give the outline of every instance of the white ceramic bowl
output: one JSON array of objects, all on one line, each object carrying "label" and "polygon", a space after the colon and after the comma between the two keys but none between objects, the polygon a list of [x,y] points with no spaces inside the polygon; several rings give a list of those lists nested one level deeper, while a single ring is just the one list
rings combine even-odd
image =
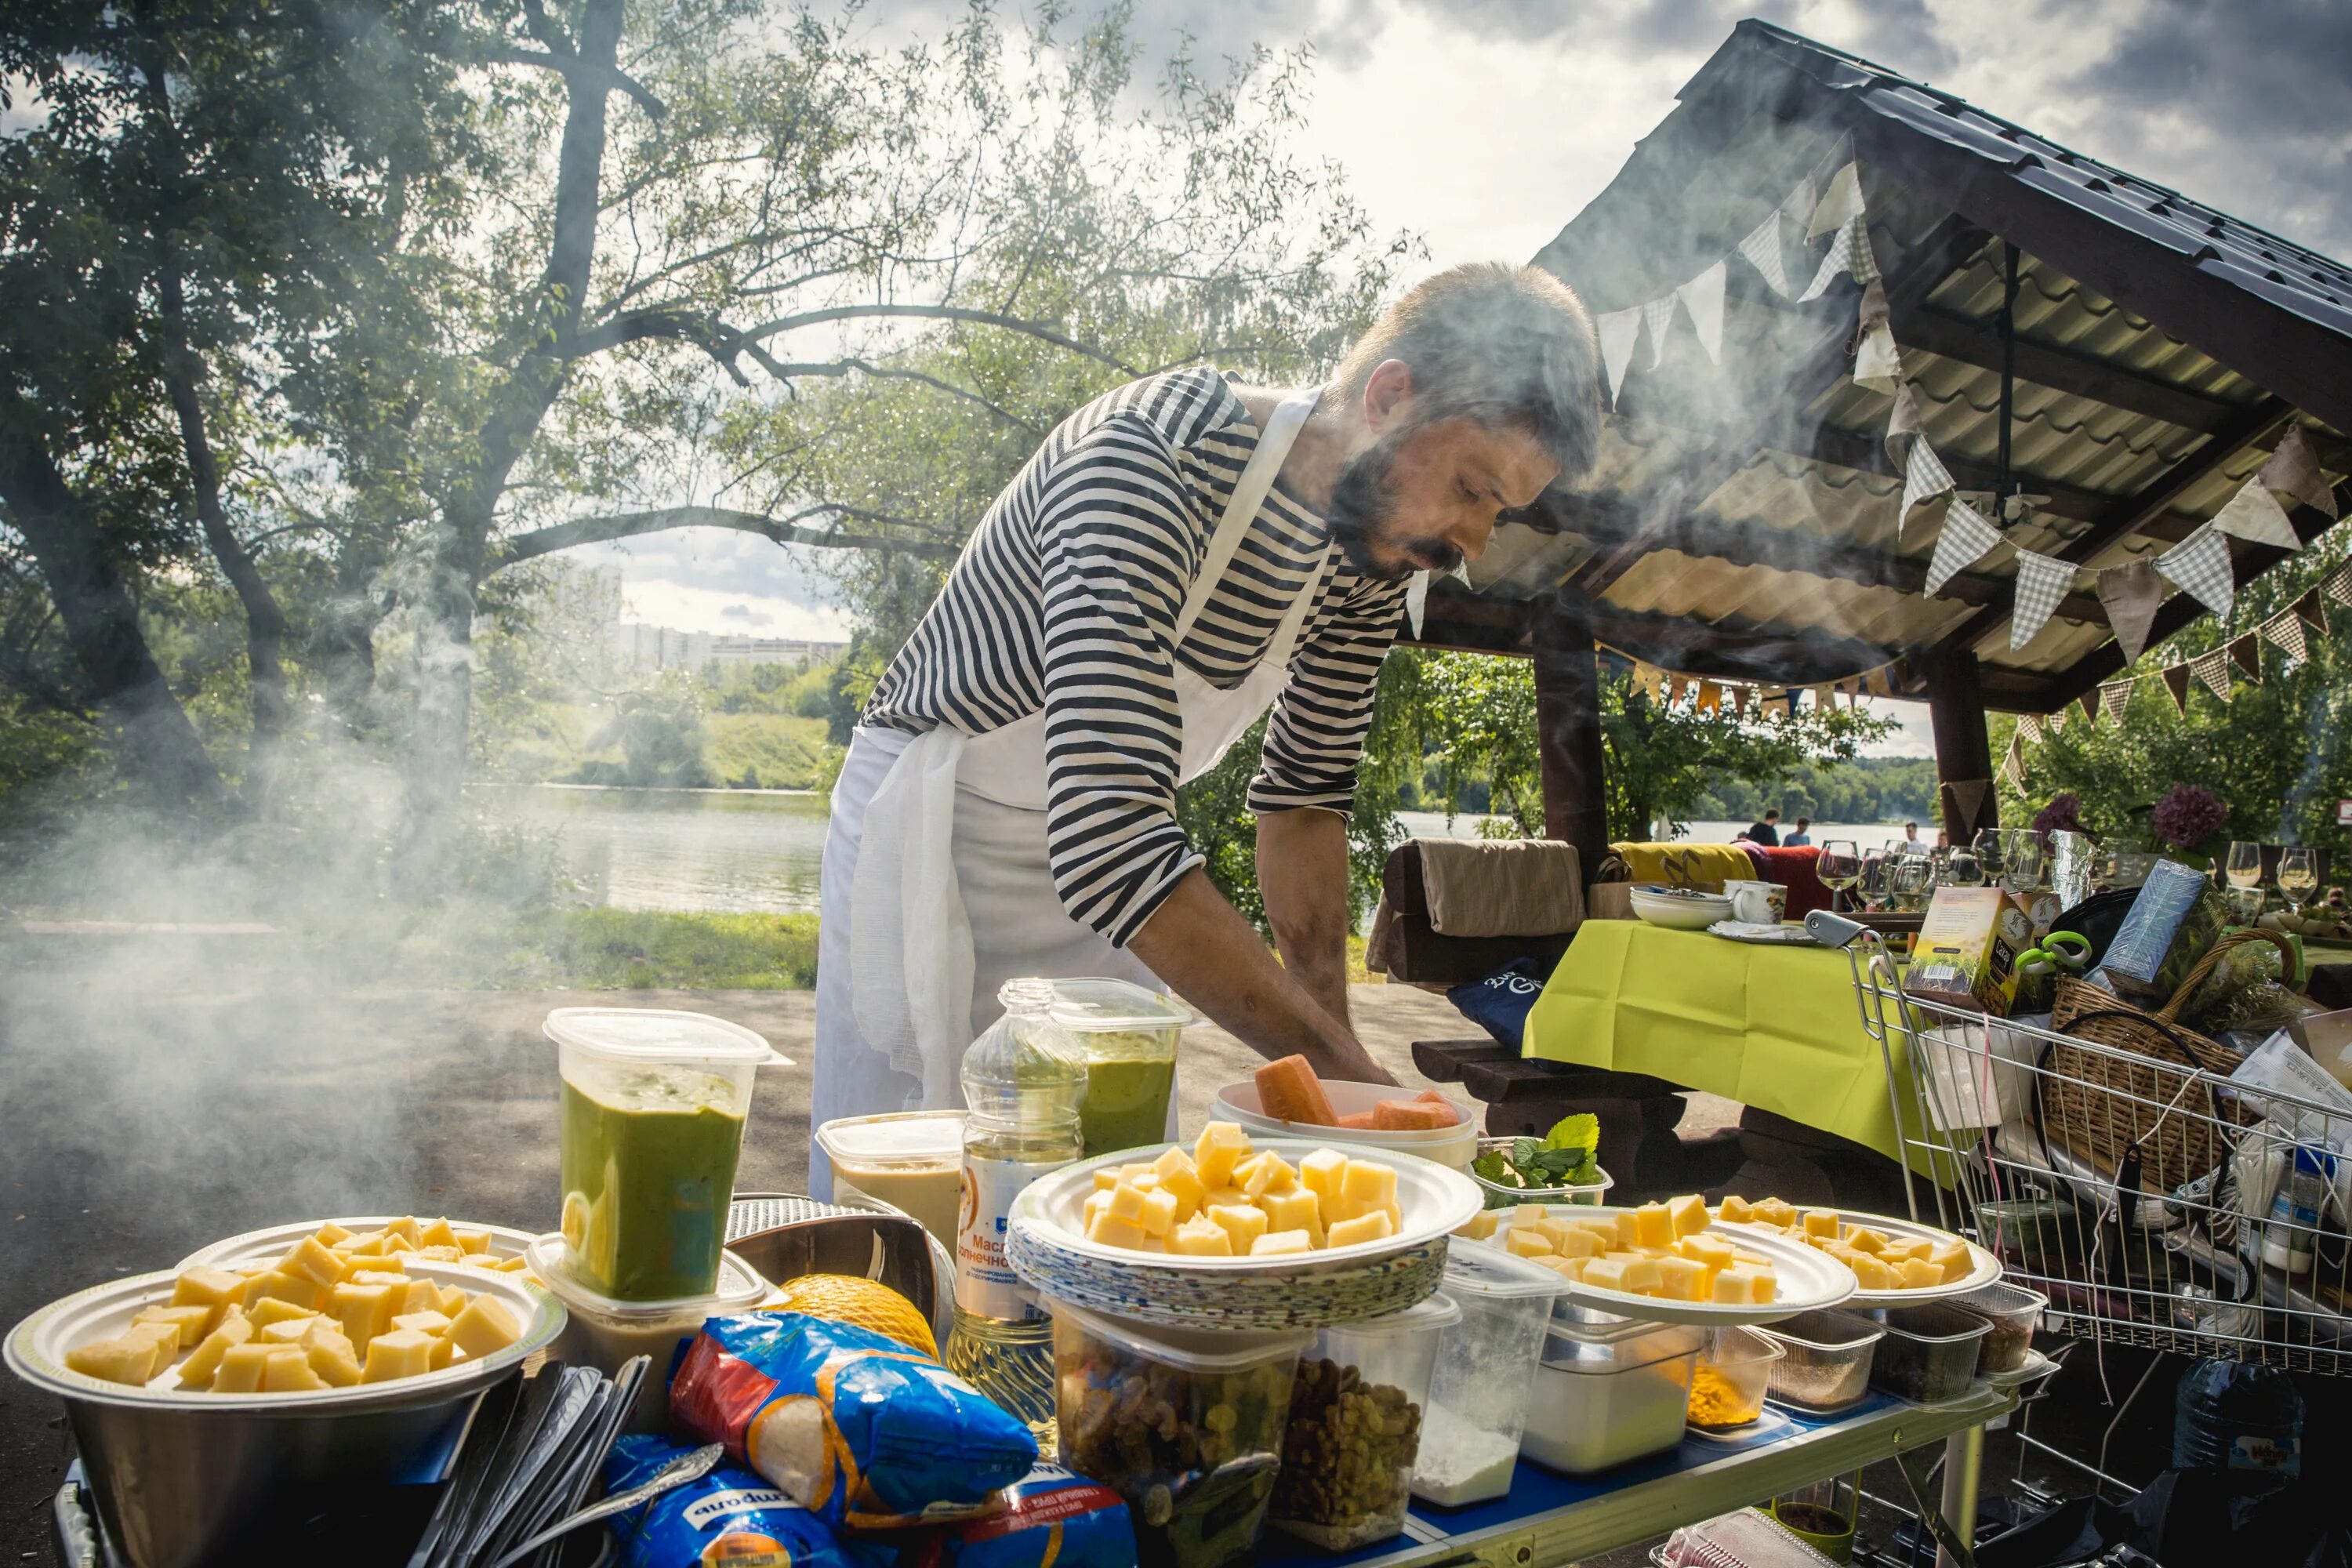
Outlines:
[{"label": "white ceramic bowl", "polygon": [[[1168,1144],[1079,1162],[1034,1182],[1013,1201],[1007,1240],[1007,1260],[1026,1283],[1048,1294],[1091,1309],[1178,1328],[1289,1329],[1352,1321],[1404,1310],[1429,1296],[1442,1280],[1448,1236],[1481,1209],[1483,1197],[1475,1184],[1462,1173],[1415,1156],[1382,1152],[1378,1160],[1395,1168],[1403,1227],[1391,1237],[1299,1256],[1203,1258],[1140,1253],[1088,1241],[1083,1233],[1083,1205],[1094,1190],[1095,1168],[1152,1159]],[[1253,1139],[1255,1150],[1275,1152],[1293,1164],[1327,1143],[1297,1140]]]},{"label": "white ceramic bowl", "polygon": [[1647,922],[1669,929],[1700,931],[1717,921],[1730,918],[1732,907],[1730,899],[1719,895],[1636,886],[1629,895],[1633,913]]},{"label": "white ceramic bowl", "polygon": [[[1236,1121],[1255,1134],[1312,1140],[1347,1151],[1355,1147],[1413,1154],[1465,1172],[1477,1151],[1479,1137],[1476,1109],[1447,1096],[1446,1100],[1458,1118],[1452,1127],[1406,1131],[1315,1127],[1288,1122],[1265,1114],[1255,1081],[1243,1080],[1221,1089],[1212,1114],[1214,1119]],[[1336,1113],[1346,1115],[1372,1110],[1382,1099],[1411,1098],[1411,1092],[1393,1086],[1326,1079],[1322,1084]]]},{"label": "white ceramic bowl", "polygon": [[[355,1234],[379,1229],[400,1215],[347,1216],[292,1223],[246,1232],[219,1240],[187,1256],[175,1266],[179,1272],[201,1266],[235,1268],[275,1260],[330,1222]],[[448,1221],[455,1230],[488,1235],[488,1252],[500,1258],[523,1256],[536,1234],[509,1226],[452,1219]],[[426,1216],[416,1216],[422,1224]]]}]

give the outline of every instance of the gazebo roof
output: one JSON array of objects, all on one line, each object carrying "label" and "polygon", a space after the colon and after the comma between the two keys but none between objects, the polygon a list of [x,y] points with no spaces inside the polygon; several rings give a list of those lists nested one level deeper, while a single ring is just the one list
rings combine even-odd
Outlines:
[{"label": "gazebo roof", "polygon": [[[1893,689],[1916,692],[1935,657],[1974,651],[1988,707],[2049,712],[2125,665],[2086,578],[2021,651],[2009,648],[2015,552],[1999,548],[1929,597],[1923,589],[1937,526],[1896,527],[1902,476],[1884,440],[1890,399],[1853,382],[1857,286],[1843,279],[1810,304],[1781,297],[1735,249],[1798,186],[1855,161],[1895,339],[1931,444],[1964,492],[1995,489],[2002,425],[2003,300],[2011,300],[2011,486],[2047,499],[2004,532],[2009,543],[2097,569],[2165,549],[2220,510],[2295,421],[2331,475],[2352,468],[2352,269],[1851,56],[1752,19],[1739,24],[1617,176],[1536,258],[1604,314],[1652,300],[1729,256],[1719,364],[1685,322],[1653,366],[1646,337],[1622,387],[1593,476],[1504,524],[1465,592],[1446,584],[1432,595],[1422,642],[1502,650],[1526,647],[1532,604],[1564,589],[1586,601],[1601,644],[1678,672],[1790,685],[1822,684],[1887,666]],[[2228,538],[2242,585],[2287,552]],[[2176,594],[2158,613],[2153,641],[2204,613],[2194,598]],[[2305,506],[2289,515],[2306,542],[2331,521]]]}]

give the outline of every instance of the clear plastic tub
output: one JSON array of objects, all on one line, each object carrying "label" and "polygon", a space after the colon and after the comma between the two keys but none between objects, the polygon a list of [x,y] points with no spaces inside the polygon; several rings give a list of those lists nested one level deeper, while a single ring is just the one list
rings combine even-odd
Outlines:
[{"label": "clear plastic tub", "polygon": [[1882,1326],[1843,1312],[1823,1308],[1779,1321],[1761,1331],[1780,1344],[1785,1354],[1771,1365],[1769,1396],[1790,1406],[1813,1412],[1829,1412],[1849,1407],[1865,1398],[1876,1346],[1885,1332]]},{"label": "clear plastic tub", "polygon": [[1442,1332],[1462,1321],[1462,1310],[1442,1293],[1400,1313],[1319,1330],[1300,1357],[1291,1396],[1280,1468],[1268,1517],[1276,1528],[1328,1550],[1345,1550],[1391,1538],[1402,1531]]},{"label": "clear plastic tub", "polygon": [[2011,1283],[1995,1282],[1962,1296],[1948,1299],[1948,1304],[1987,1319],[1993,1327],[1983,1342],[1977,1369],[1980,1374],[2000,1374],[2021,1370],[2029,1358],[2032,1335],[2048,1303],[2048,1296]]},{"label": "clear plastic tub", "polygon": [[1052,982],[1054,998],[1049,1016],[1085,1047],[1088,1065],[1087,1093],[1080,1110],[1082,1142],[1087,1157],[1165,1142],[1176,1133],[1171,1113],[1178,1043],[1182,1030],[1202,1020],[1179,1001],[1142,986],[1113,978],[1077,978]]},{"label": "clear plastic tub", "polygon": [[572,1275],[596,1291],[617,1300],[656,1302],[708,1295],[716,1289],[729,1208],[757,1067],[790,1064],[751,1029],[704,1014],[649,1009],[569,1007],[549,1013],[542,1032],[559,1047],[562,1223]]},{"label": "clear plastic tub", "polygon": [[863,1198],[892,1206],[912,1216],[952,1253],[961,1196],[964,1111],[951,1110],[841,1118],[819,1125],[814,1135],[833,1168],[835,1198]]},{"label": "clear plastic tub", "polygon": [[1448,1252],[1444,1289],[1462,1315],[1441,1337],[1412,1490],[1423,1500],[1452,1507],[1502,1498],[1509,1492],[1554,1300],[1567,1288],[1565,1278],[1535,1263],[1486,1247],[1455,1247]]},{"label": "clear plastic tub", "polygon": [[1979,1315],[1939,1301],[1887,1310],[1885,1320],[1885,1335],[1877,1346],[1869,1385],[1914,1403],[1935,1404],[1964,1394],[1974,1378],[1982,1341],[1991,1332],[1991,1321]]},{"label": "clear plastic tub", "polygon": [[1675,1447],[1683,1434],[1694,1369],[1705,1339],[1705,1330],[1632,1321],[1612,1328],[1552,1322],[1522,1440],[1522,1454],[1540,1464],[1572,1476],[1596,1472]]},{"label": "clear plastic tub", "polygon": [[1101,1314],[1046,1297],[1042,1301],[1053,1317],[1060,1463],[1116,1490],[1129,1505],[1141,1568],[1213,1568],[1252,1561],[1276,1482],[1298,1358],[1311,1337],[1308,1333],[1173,1330]]},{"label": "clear plastic tub", "polygon": [[624,1428],[630,1432],[659,1432],[667,1427],[669,1376],[678,1348],[696,1334],[708,1318],[751,1310],[774,1292],[771,1283],[732,1253],[723,1254],[718,1290],[705,1297],[660,1302],[624,1301],[595,1291],[574,1278],[566,1264],[564,1240],[559,1232],[537,1237],[525,1251],[531,1277],[565,1306],[569,1319],[549,1352],[572,1364],[589,1366],[610,1375],[633,1355],[646,1354],[652,1362]]},{"label": "clear plastic tub", "polygon": [[[1486,1196],[1487,1209],[1497,1209],[1533,1204],[1599,1206],[1613,1185],[1613,1176],[1596,1165],[1599,1174],[1593,1183],[1571,1186],[1517,1188],[1493,1182],[1472,1172],[1472,1177]],[[1482,1138],[1475,1142],[1475,1153],[1484,1153],[1492,1151],[1507,1151],[1519,1140],[1513,1138]]]},{"label": "clear plastic tub", "polygon": [[1696,1365],[1687,1409],[1688,1424],[1713,1431],[1747,1425],[1761,1415],[1774,1365],[1785,1353],[1779,1342],[1746,1327],[1727,1326],[1714,1329]]}]

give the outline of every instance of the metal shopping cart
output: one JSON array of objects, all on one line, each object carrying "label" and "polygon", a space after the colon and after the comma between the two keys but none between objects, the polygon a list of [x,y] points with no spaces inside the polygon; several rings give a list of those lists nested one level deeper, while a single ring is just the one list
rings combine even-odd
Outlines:
[{"label": "metal shopping cart", "polygon": [[2342,1152],[2352,1149],[2352,1114],[2317,1081],[2302,1093],[2231,1078],[2237,1060],[2158,1016],[2136,1015],[2148,1048],[2133,1048],[2078,1016],[2067,1031],[1960,1010],[1906,994],[1883,939],[1852,921],[1821,913],[1808,919],[1817,939],[1848,952],[1864,1029],[1882,1047],[1895,1130],[1909,1168],[1912,1218],[1930,1201],[1942,1227],[1968,1232],[2001,1258],[2010,1278],[2050,1297],[2043,1326],[2078,1339],[2336,1375],[2352,1374],[2352,1265]]}]

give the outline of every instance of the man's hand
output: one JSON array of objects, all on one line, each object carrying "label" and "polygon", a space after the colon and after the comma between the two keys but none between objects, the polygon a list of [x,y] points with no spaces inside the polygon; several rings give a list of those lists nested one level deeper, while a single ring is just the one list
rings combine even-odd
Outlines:
[{"label": "man's hand", "polygon": [[1346,820],[1336,813],[1318,808],[1263,813],[1258,819],[1256,859],[1261,896],[1286,967],[1312,997],[1345,1028],[1350,1026],[1347,988],[1346,941],[1349,910]]},{"label": "man's hand", "polygon": [[1180,995],[1268,1059],[1303,1054],[1318,1076],[1343,1080],[1390,1084],[1395,1081],[1276,960],[1258,933],[1220,894],[1203,871],[1195,867],[1135,933],[1130,950]]}]

